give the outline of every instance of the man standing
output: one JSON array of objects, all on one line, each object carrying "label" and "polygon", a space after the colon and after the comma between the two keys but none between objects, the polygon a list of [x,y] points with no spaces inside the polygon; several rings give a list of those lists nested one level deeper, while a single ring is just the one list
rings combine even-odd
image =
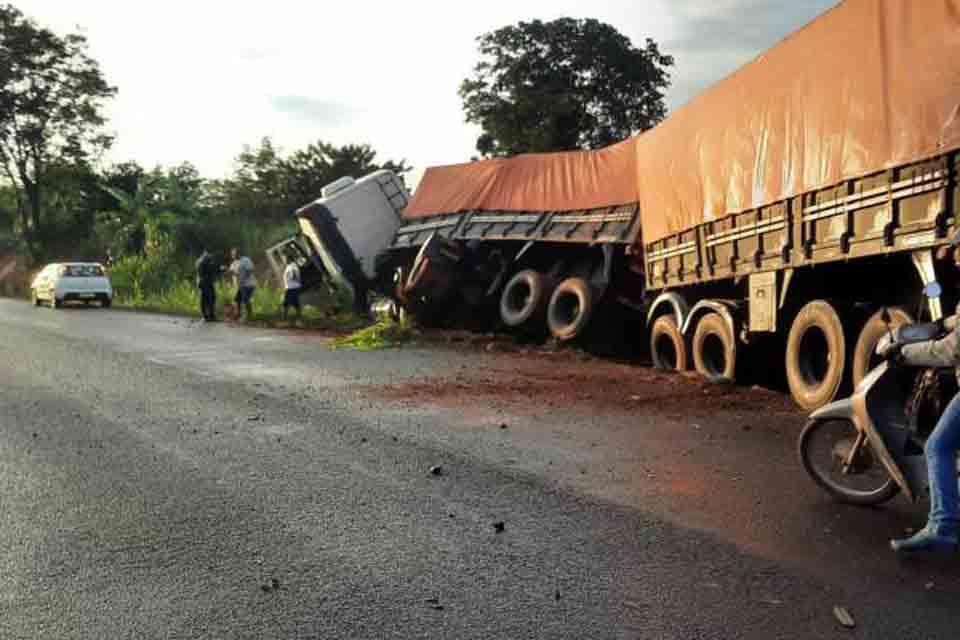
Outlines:
[{"label": "man standing", "polygon": [[201,312],[204,320],[208,322],[212,322],[216,320],[215,313],[215,305],[216,301],[215,284],[217,270],[211,255],[205,249],[195,265],[196,269],[196,280],[200,295],[200,302]]},{"label": "man standing", "polygon": [[301,303],[299,297],[302,286],[300,271],[299,267],[294,257],[290,255],[286,255],[286,260],[287,264],[283,275],[285,290],[282,309],[282,319],[286,322],[288,315],[288,311],[290,307],[295,307],[297,320],[301,319],[302,311]]},{"label": "man standing", "polygon": [[249,322],[252,318],[252,298],[257,282],[254,273],[254,262],[248,257],[240,255],[239,249],[233,247],[231,254],[232,262],[228,270],[235,276],[237,290],[235,298],[239,317],[241,310],[245,310],[245,320]]}]

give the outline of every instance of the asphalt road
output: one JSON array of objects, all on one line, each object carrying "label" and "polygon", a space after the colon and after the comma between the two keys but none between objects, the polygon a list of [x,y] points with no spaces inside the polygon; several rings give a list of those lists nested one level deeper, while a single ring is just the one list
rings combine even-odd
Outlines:
[{"label": "asphalt road", "polygon": [[[700,426],[682,436],[658,416],[541,411],[482,406],[451,411],[424,401],[414,408],[385,401],[370,389],[423,375],[447,376],[505,357],[430,346],[382,352],[331,351],[320,338],[115,311],[35,309],[21,302],[1,300],[0,322],[0,638],[833,638],[956,638],[960,567],[956,561],[904,563],[887,555],[884,540],[923,513],[908,504],[867,511],[836,507],[811,488],[791,457],[795,423],[764,436],[759,426],[749,433],[701,435]],[[708,468],[716,479],[694,485],[654,479],[670,468]],[[832,611],[836,605],[847,607],[858,621],[854,630],[842,629]],[[707,444],[680,452],[677,444],[694,437]]]}]

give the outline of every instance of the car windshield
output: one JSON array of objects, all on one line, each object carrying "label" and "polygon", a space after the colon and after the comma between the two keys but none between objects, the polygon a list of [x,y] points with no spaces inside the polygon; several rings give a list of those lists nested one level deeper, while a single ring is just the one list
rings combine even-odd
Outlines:
[{"label": "car windshield", "polygon": [[66,265],[61,268],[60,275],[66,277],[100,277],[104,276],[102,268],[98,265]]}]

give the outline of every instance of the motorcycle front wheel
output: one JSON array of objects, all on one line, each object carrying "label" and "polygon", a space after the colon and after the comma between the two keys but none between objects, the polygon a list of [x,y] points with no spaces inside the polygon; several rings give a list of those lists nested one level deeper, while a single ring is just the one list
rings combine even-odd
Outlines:
[{"label": "motorcycle front wheel", "polygon": [[817,484],[837,500],[845,503],[861,505],[876,505],[888,501],[899,492],[899,486],[889,474],[881,461],[873,454],[865,437],[861,437],[855,425],[849,420],[832,418],[810,420],[801,433],[798,444],[799,455],[804,468]]}]

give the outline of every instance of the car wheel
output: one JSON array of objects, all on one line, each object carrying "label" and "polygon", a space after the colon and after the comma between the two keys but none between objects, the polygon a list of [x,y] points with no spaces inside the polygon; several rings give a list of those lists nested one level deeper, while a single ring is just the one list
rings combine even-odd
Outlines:
[{"label": "car wheel", "polygon": [[110,298],[103,298],[101,302],[101,307],[104,308],[110,308],[112,303],[112,299]]}]

